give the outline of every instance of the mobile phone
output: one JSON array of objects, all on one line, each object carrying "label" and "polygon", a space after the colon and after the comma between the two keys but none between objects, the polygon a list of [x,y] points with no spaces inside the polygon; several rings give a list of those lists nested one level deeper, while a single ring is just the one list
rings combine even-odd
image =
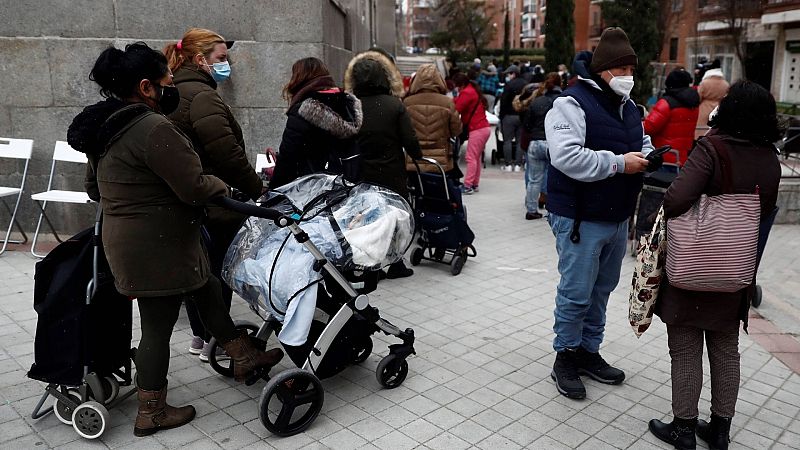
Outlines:
[{"label": "mobile phone", "polygon": [[671,148],[669,145],[665,145],[656,149],[648,154],[645,159],[650,160],[654,159],[661,156],[671,150]]}]

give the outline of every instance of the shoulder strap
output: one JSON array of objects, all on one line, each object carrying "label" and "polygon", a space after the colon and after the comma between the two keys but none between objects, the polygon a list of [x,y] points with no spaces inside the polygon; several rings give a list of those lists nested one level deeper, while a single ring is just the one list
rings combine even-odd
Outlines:
[{"label": "shoulder strap", "polygon": [[698,141],[704,143],[707,149],[711,149],[719,158],[722,171],[722,189],[723,193],[733,193],[732,170],[732,165],[727,142],[719,136],[712,135],[708,136],[705,136]]}]

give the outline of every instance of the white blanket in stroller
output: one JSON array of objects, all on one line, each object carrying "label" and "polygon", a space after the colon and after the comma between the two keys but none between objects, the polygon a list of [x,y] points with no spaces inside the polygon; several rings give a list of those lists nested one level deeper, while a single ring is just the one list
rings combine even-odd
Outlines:
[{"label": "white blanket in stroller", "polygon": [[[239,233],[226,258],[223,276],[233,290],[250,302],[258,302],[267,307],[271,314],[284,323],[278,338],[284,344],[295,346],[305,343],[314,317],[321,274],[313,270],[314,257],[291,236],[288,229],[275,227],[270,221],[250,217]],[[319,214],[309,219],[304,219],[299,223],[312,242],[329,261],[340,267],[346,265],[351,268],[378,268],[399,259],[411,240],[414,228],[413,217],[407,204],[396,194],[375,186],[360,185],[329,214]],[[351,250],[346,254],[340,241],[343,236]],[[332,220],[341,233],[337,235]]]}]

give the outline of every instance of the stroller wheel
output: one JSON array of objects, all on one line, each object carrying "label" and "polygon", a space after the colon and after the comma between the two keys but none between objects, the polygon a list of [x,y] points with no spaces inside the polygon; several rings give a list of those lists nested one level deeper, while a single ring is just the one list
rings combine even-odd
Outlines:
[{"label": "stroller wheel", "polygon": [[78,406],[73,412],[72,421],[73,426],[78,435],[87,439],[95,439],[102,435],[110,421],[110,415],[107,409],[100,403],[93,401],[89,401]]},{"label": "stroller wheel", "polygon": [[761,305],[762,301],[762,289],[760,285],[756,284],[755,289],[755,293],[751,303],[753,308],[757,308]]},{"label": "stroller wheel", "polygon": [[416,247],[412,252],[410,256],[410,262],[412,266],[416,266],[420,264],[422,260],[424,253],[424,249],[421,247]]},{"label": "stroller wheel", "polygon": [[79,391],[72,389],[70,389],[65,392],[62,391],[62,394],[68,397],[72,401],[75,406],[73,406],[65,402],[58,398],[56,398],[53,408],[54,413],[58,420],[67,425],[72,425],[72,417],[77,405],[81,404],[81,397]]},{"label": "stroller wheel", "polygon": [[395,354],[390,353],[380,361],[376,369],[376,378],[381,385],[388,389],[392,389],[401,385],[405,379],[408,373],[408,364],[406,359],[402,358]]},{"label": "stroller wheel", "polygon": [[[220,345],[213,337],[209,344],[209,365],[219,374],[229,378],[233,377],[233,360],[225,354],[217,354],[217,350]],[[265,342],[262,346],[260,341],[256,340],[254,337],[260,327],[250,322],[237,322],[235,328],[237,331],[242,330],[246,330],[253,340],[256,341],[256,347],[263,350],[267,347]]]},{"label": "stroller wheel", "polygon": [[355,349],[356,351],[355,356],[353,362],[355,364],[359,364],[363,362],[368,358],[371,353],[373,349],[373,343],[371,338],[367,336],[363,341],[361,346]]},{"label": "stroller wheel", "polygon": [[267,383],[262,392],[259,403],[259,416],[262,423],[271,433],[284,437],[297,434],[307,429],[316,418],[322,408],[324,400],[324,392],[320,380],[312,373],[302,369],[296,368],[280,372]]},{"label": "stroller wheel", "polygon": [[114,401],[117,397],[119,393],[120,388],[120,384],[114,376],[105,376],[101,381],[103,387],[107,395],[105,400],[103,404],[107,405]]},{"label": "stroller wheel", "polygon": [[453,276],[459,275],[466,261],[467,256],[464,251],[458,251],[451,262],[451,272]]}]

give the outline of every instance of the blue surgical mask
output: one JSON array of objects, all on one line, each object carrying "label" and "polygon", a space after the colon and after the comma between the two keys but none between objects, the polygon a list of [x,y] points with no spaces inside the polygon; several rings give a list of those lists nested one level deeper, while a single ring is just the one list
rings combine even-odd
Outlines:
[{"label": "blue surgical mask", "polygon": [[509,76],[506,76],[505,78],[505,82],[507,83],[511,81],[513,79]]},{"label": "blue surgical mask", "polygon": [[218,83],[226,80],[230,77],[231,71],[230,64],[226,61],[221,62],[217,62],[207,66],[211,67],[211,75],[214,80]]}]

